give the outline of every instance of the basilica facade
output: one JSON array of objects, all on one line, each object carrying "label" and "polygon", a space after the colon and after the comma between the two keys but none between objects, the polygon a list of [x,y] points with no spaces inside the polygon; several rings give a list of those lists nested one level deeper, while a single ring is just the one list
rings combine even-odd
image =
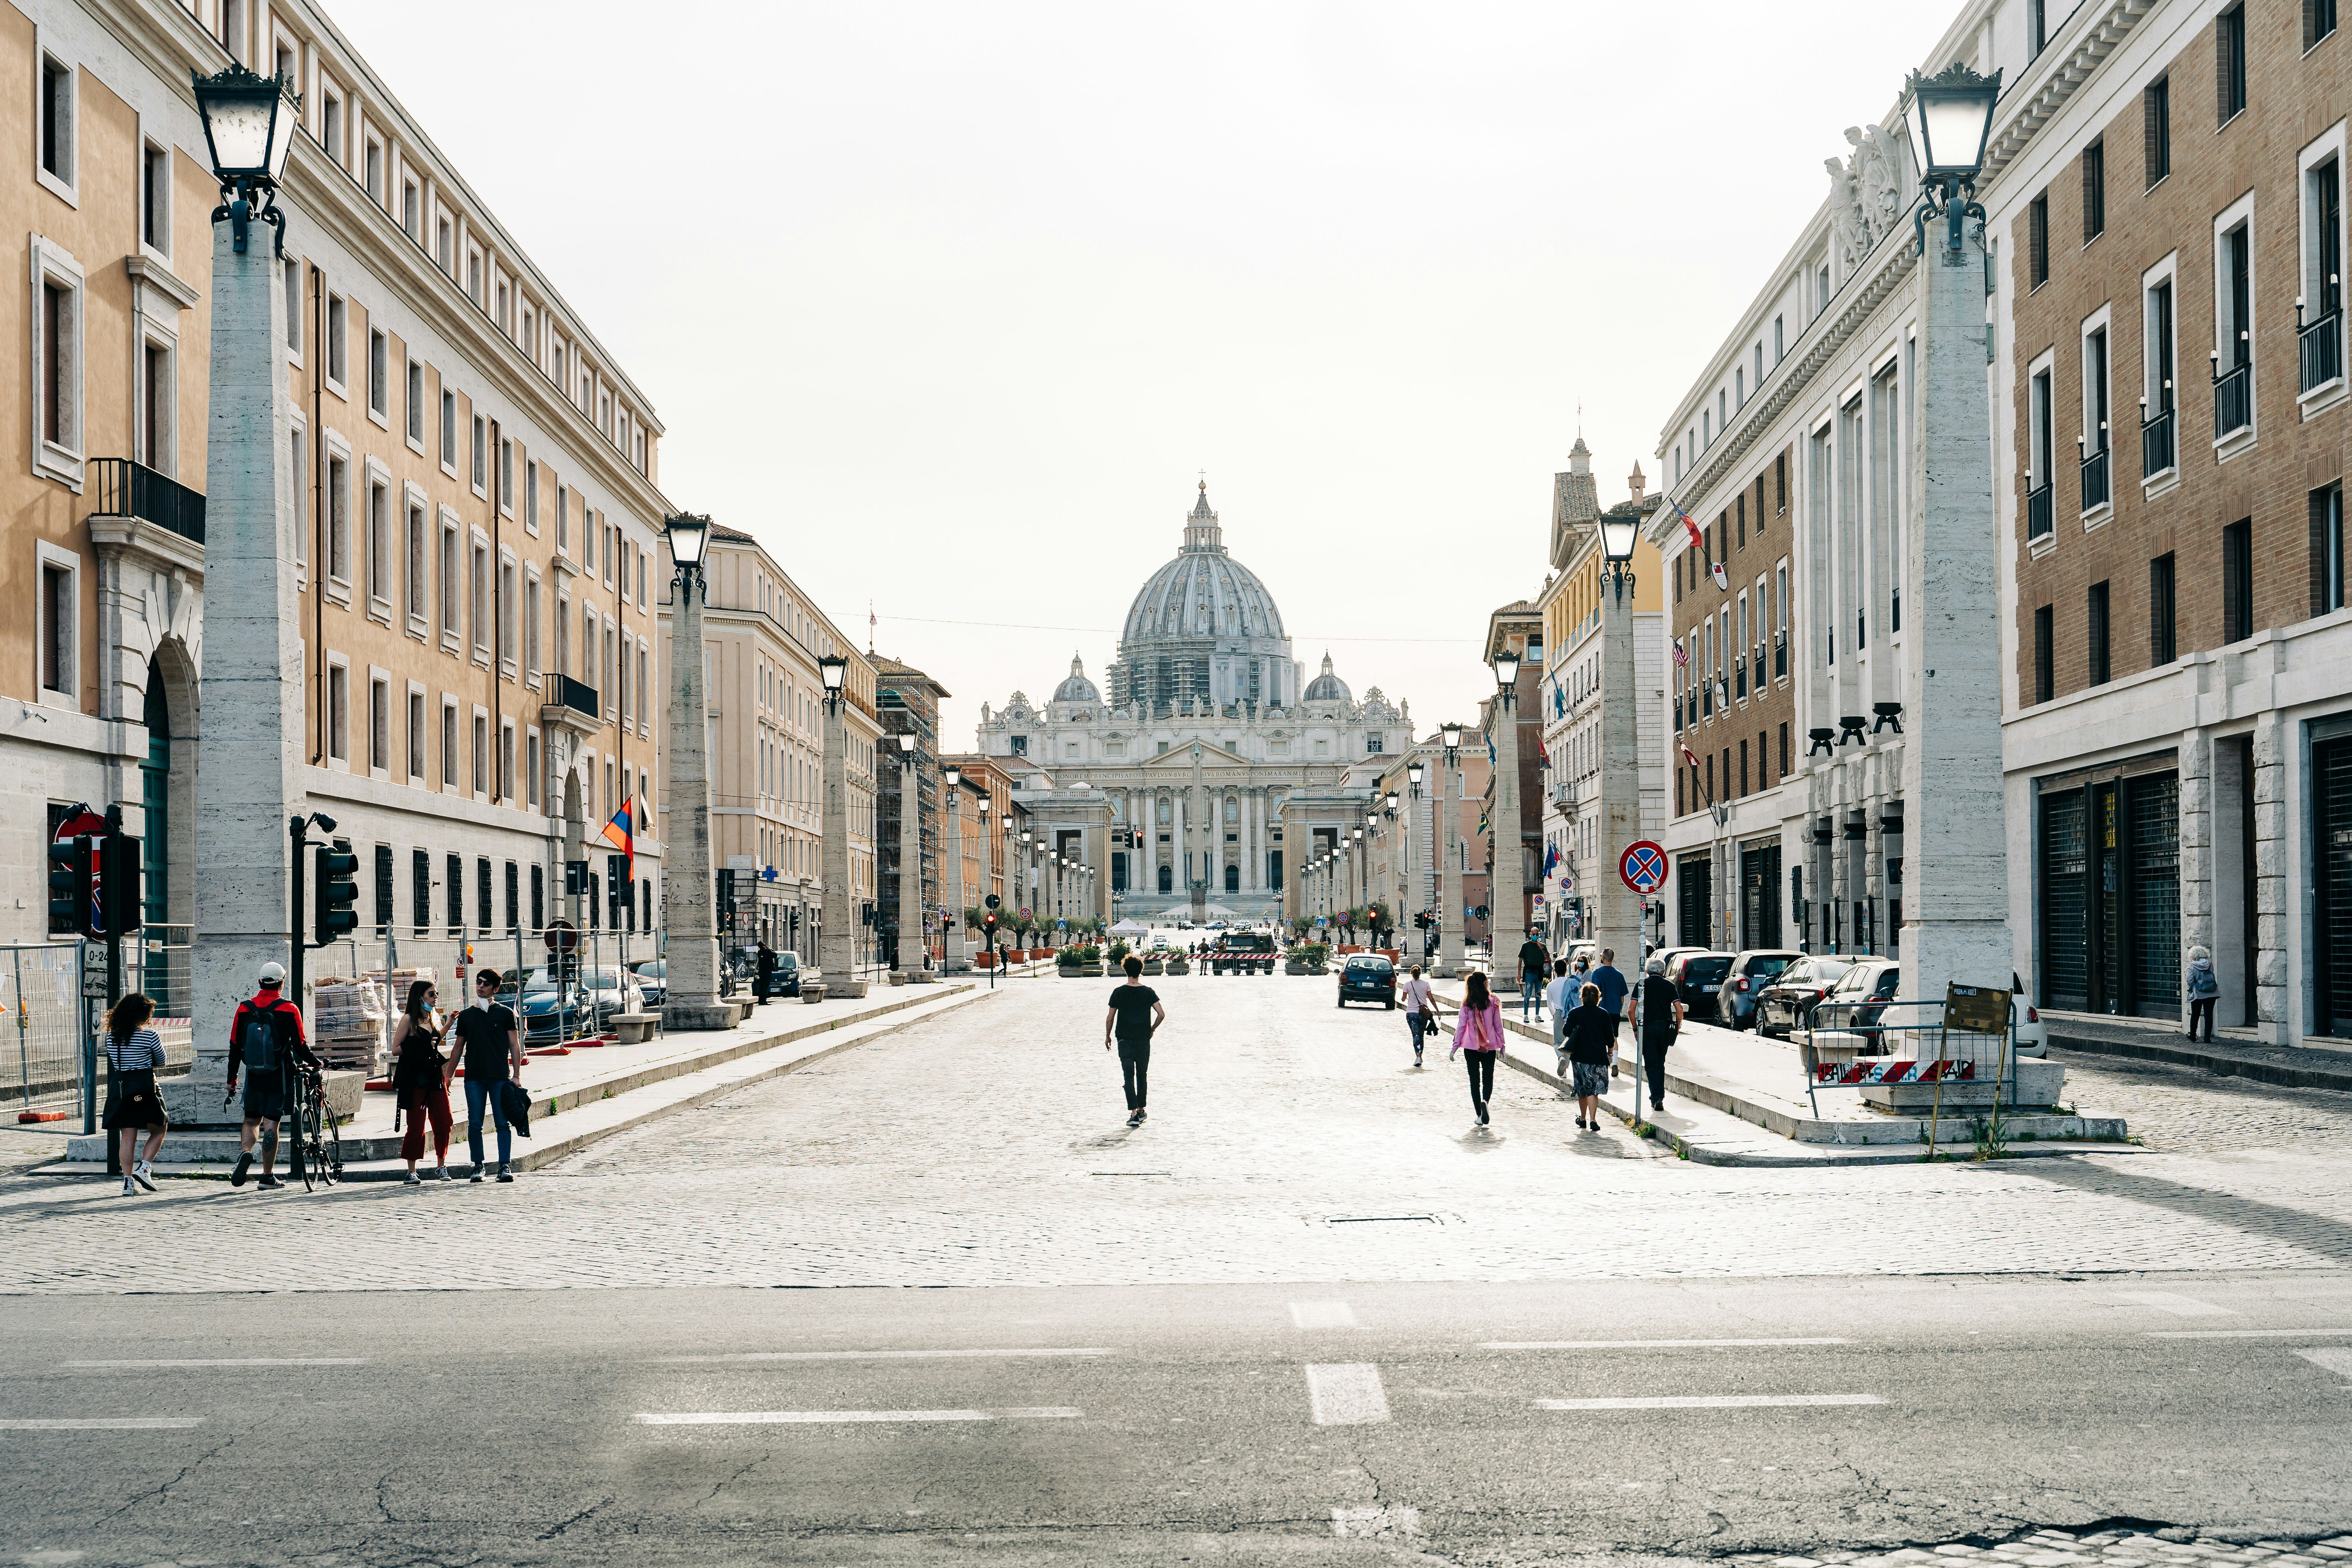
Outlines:
[{"label": "basilica facade", "polygon": [[1047,702],[1034,703],[1017,690],[1000,710],[982,706],[976,747],[1024,779],[1030,812],[1048,826],[1066,816],[1107,827],[1077,837],[1104,874],[1114,912],[1143,918],[1204,909],[1255,920],[1278,916],[1290,873],[1360,820],[1383,763],[1412,744],[1411,714],[1373,688],[1359,701],[1325,653],[1317,677],[1306,679],[1272,594],[1226,547],[1202,483],[1177,552],[1135,595],[1103,692],[1076,657]]}]

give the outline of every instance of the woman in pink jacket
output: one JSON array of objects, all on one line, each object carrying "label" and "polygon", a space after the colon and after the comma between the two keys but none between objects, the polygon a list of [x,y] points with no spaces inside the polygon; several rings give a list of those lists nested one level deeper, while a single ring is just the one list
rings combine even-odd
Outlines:
[{"label": "woman in pink jacket", "polygon": [[1504,1028],[1499,1005],[1490,994],[1485,973],[1473,971],[1467,977],[1465,1000],[1456,1016],[1454,1051],[1465,1052],[1471,1094],[1478,1126],[1487,1126],[1496,1064],[1504,1048]]}]

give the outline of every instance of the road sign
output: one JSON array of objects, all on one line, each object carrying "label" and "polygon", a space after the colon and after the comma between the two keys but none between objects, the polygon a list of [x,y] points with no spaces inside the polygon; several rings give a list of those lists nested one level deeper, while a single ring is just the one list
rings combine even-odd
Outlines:
[{"label": "road sign", "polygon": [[570,952],[578,947],[579,932],[570,922],[560,920],[550,923],[544,933],[543,942],[551,952]]},{"label": "road sign", "polygon": [[1628,847],[1621,858],[1620,868],[1621,877],[1627,886],[1638,894],[1646,896],[1662,886],[1667,875],[1667,862],[1662,847],[1653,841],[1640,840]]},{"label": "road sign", "polygon": [[1019,910],[1019,918],[1026,920],[1032,918],[1032,910],[1025,906]]}]

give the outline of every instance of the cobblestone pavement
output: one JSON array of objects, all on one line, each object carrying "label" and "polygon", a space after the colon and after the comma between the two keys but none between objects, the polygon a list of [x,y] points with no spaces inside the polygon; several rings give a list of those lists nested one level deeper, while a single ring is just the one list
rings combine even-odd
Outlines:
[{"label": "cobblestone pavement", "polygon": [[2352,1156],[2352,1092],[2272,1085],[2185,1066],[2060,1049],[2052,1054],[2068,1071],[2068,1094],[2077,1102],[2126,1117],[2133,1133],[2149,1149],[2221,1158],[2273,1151]]},{"label": "cobblestone pavement", "polygon": [[157,1198],[37,1178],[0,1181],[0,1209],[16,1227],[0,1291],[550,1288],[683,1284],[949,1285],[1882,1274],[2079,1270],[2310,1268],[2352,1266],[2352,1117],[2323,1091],[2274,1089],[2156,1067],[2068,1064],[2085,1111],[2125,1110],[2165,1151],[2001,1163],[1759,1171],[1688,1165],[1618,1129],[1579,1133],[1570,1107],[1520,1074],[1498,1072],[1494,1128],[1474,1130],[1461,1068],[1433,1048],[1427,1071],[1412,1070],[1402,1013],[1334,1006],[1328,979],[1178,977],[1160,982],[1171,1015],[1154,1052],[1151,1120],[1128,1131],[1115,1060],[1100,1048],[1104,982],[1017,980],[992,1001],[624,1135],[509,1187],[356,1187],[310,1195],[174,1182]]}]

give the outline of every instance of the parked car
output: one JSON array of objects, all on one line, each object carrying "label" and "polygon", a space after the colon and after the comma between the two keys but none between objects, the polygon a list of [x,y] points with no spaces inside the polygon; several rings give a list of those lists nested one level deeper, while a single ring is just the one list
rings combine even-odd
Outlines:
[{"label": "parked car", "polygon": [[[1924,1026],[1931,1027],[1937,1022],[1937,1009],[1927,1006],[1878,1005],[1923,1000],[1903,996],[1902,966],[1896,960],[1867,960],[1858,963],[1832,989],[1831,1002],[1859,1002],[1862,1005],[1836,1009],[1841,1016],[1834,1026],[1849,1027],[1876,1039],[1887,1031]],[[2017,1055],[2047,1058],[2047,1026],[2026,996],[2021,977],[2012,972],[2014,1048]]]},{"label": "parked car", "polygon": [[1382,1002],[1391,1011],[1396,1006],[1396,982],[1394,966],[1386,956],[1371,953],[1349,954],[1339,972],[1337,1005],[1343,1007],[1351,1000]]},{"label": "parked car", "polygon": [[796,952],[789,950],[777,952],[771,982],[771,997],[798,998],[802,994],[802,979],[799,958]]},{"label": "parked car", "polygon": [[614,966],[583,966],[567,985],[547,970],[535,974],[521,991],[520,1015],[526,1044],[602,1033],[614,1015],[644,1011],[644,994],[635,976]]},{"label": "parked car", "polygon": [[1664,977],[1676,986],[1678,998],[1684,1005],[1686,1020],[1716,1021],[1718,1014],[1718,998],[1734,955],[1727,952],[1702,950],[1681,953],[1668,960]]},{"label": "parked car", "polygon": [[667,959],[642,961],[633,967],[644,1004],[647,1008],[659,1008],[665,1005]]},{"label": "parked car", "polygon": [[1808,954],[1792,963],[1757,994],[1756,1025],[1759,1034],[1769,1037],[1789,1038],[1810,1025],[1811,1010],[1854,965],[1864,961],[1867,955]]},{"label": "parked car", "polygon": [[1752,1026],[1759,994],[1792,963],[1804,955],[1793,950],[1745,950],[1733,955],[1719,999],[1723,1023],[1737,1030]]}]

